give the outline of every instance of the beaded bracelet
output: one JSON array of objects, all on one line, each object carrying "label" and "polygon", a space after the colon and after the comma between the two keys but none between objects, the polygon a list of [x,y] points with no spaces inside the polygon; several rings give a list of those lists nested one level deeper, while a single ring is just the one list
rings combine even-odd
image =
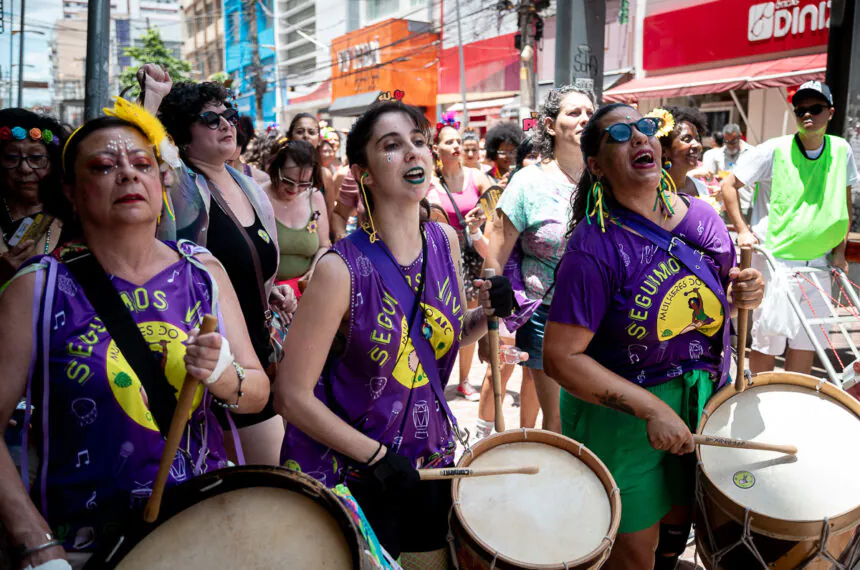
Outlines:
[{"label": "beaded bracelet", "polygon": [[232,363],[237,375],[238,381],[237,395],[235,403],[228,403],[216,398],[214,399],[215,403],[224,408],[229,409],[237,409],[239,406],[239,400],[243,395],[242,386],[246,377],[244,369],[237,361],[233,360]]}]

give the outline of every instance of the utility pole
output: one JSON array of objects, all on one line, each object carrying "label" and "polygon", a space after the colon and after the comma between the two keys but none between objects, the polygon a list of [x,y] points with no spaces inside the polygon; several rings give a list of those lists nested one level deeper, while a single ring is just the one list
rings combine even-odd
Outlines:
[{"label": "utility pole", "polygon": [[109,74],[110,28],[110,0],[90,0],[88,4],[88,16],[87,35],[85,101],[85,121],[100,116],[103,108],[107,106],[109,98]]},{"label": "utility pole", "polygon": [[267,84],[265,80],[262,76],[262,66],[259,48],[258,37],[258,32],[256,12],[256,0],[243,0],[245,16],[249,25],[248,29],[251,53],[252,53],[252,65],[251,63],[254,90],[255,94],[256,127],[261,129],[264,125],[263,104],[263,98],[266,90]]},{"label": "utility pole", "polygon": [[534,98],[534,64],[535,60],[534,37],[532,29],[535,13],[535,7],[532,0],[520,0],[518,7],[518,19],[520,34],[520,103],[519,114],[520,124],[531,116],[531,112],[536,109]]},{"label": "utility pole", "polygon": [[18,82],[17,105],[19,107],[23,107],[23,90],[24,56],[24,41],[25,32],[24,28],[25,8],[25,4],[26,0],[21,0],[21,8],[19,30],[19,59]]},{"label": "utility pole", "polygon": [[599,104],[602,96],[604,44],[606,5],[606,0],[567,0],[559,3],[556,19],[555,87],[572,84],[580,88],[592,90]]},{"label": "utility pole", "polygon": [[10,0],[10,20],[9,32],[10,36],[9,69],[8,104],[11,108],[13,104],[13,78],[14,44],[14,35],[13,31],[14,27],[14,0]]},{"label": "utility pole", "polygon": [[463,124],[464,128],[468,128],[469,124],[469,114],[467,106],[466,83],[464,52],[462,37],[462,31],[460,5],[460,0],[455,0],[457,26],[458,44],[459,66],[460,82],[462,102],[463,112]]}]

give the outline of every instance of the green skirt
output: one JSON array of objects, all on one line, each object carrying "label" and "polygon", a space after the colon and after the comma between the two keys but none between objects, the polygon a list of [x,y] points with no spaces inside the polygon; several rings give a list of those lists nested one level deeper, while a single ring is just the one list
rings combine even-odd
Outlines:
[{"label": "green skirt", "polygon": [[[620,491],[622,503],[622,513],[619,533],[630,533],[646,529],[658,522],[668,513],[673,505],[689,505],[693,503],[695,479],[695,454],[680,456],[657,450],[651,447],[648,440],[645,421],[619,411],[583,401],[562,390],[560,400],[560,411],[563,435],[582,443],[602,460],[612,474]],[[668,404],[688,425],[694,433],[702,410],[714,391],[715,385],[709,373],[696,370],[659,385],[645,388],[650,392]]]}]

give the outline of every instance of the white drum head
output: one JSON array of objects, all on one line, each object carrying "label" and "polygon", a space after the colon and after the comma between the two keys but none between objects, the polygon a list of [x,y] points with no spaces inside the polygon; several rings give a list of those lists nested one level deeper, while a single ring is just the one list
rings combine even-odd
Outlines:
[{"label": "white drum head", "polygon": [[752,388],[731,397],[714,411],[703,428],[704,434],[777,444],[794,445],[799,450],[796,456],[767,451],[699,446],[704,471],[715,485],[734,502],[766,516],[787,521],[815,521],[845,513],[860,505],[860,456],[854,447],[860,439],[860,418],[828,396],[808,388],[787,384],[772,384]]},{"label": "white drum head", "polygon": [[123,570],[143,570],[187,568],[265,568],[326,569],[339,570],[352,568],[354,564],[348,543],[336,521],[325,509],[304,495],[277,488],[255,487],[223,493],[196,504],[163,523],[137,545],[116,568]]},{"label": "white drum head", "polygon": [[546,444],[521,442],[499,445],[479,455],[470,463],[470,467],[507,467],[539,464],[540,472],[534,475],[507,475],[466,478],[459,481],[460,510],[461,516],[476,537],[494,550],[511,559],[529,564],[557,564],[582,558],[597,548],[609,532],[611,516],[610,502],[602,482],[589,467],[569,452]]}]

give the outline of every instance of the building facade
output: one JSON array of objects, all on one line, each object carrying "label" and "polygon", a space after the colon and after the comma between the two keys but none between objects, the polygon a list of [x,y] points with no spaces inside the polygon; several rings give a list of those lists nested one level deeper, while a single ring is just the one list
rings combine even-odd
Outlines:
[{"label": "building facade", "polygon": [[222,0],[181,0],[182,33],[182,45],[181,50],[182,58],[192,64],[192,78],[196,80],[203,80],[216,73],[225,71],[225,58],[224,21]]},{"label": "building facade", "polygon": [[[83,0],[63,0],[63,18],[55,23],[51,41],[51,68],[53,88],[52,105],[63,120],[72,124],[78,124],[83,118],[84,83],[86,58],[87,2]],[[125,68],[135,64],[125,53],[126,48],[141,45],[141,37],[150,29],[158,29],[166,47],[177,57],[181,57],[181,32],[180,7],[178,2],[165,0],[124,0],[111,2],[109,62],[110,92],[116,95],[120,93],[119,77]]]},{"label": "building facade", "polygon": [[[277,87],[274,0],[224,0],[225,54],[225,70],[233,79],[232,89],[236,98],[235,102],[241,114],[251,117],[255,122],[255,129],[264,129],[268,124],[277,123]],[[255,81],[258,74],[265,83],[265,87],[262,104],[263,110],[263,125],[257,120],[255,92]],[[254,69],[254,48],[255,44],[259,54],[261,65],[259,70]],[[256,26],[256,35],[252,34]]]},{"label": "building facade", "polygon": [[791,88],[811,79],[824,80],[830,15],[829,2],[817,0],[783,0],[757,3],[746,0],[722,0],[718,3],[704,0],[649,0],[644,18],[641,36],[633,39],[641,43],[642,73],[635,79],[605,93],[605,100],[637,102],[642,110],[664,105],[696,106],[706,114],[711,132],[730,122],[740,124],[748,141],[754,144],[796,131],[789,101]]}]

